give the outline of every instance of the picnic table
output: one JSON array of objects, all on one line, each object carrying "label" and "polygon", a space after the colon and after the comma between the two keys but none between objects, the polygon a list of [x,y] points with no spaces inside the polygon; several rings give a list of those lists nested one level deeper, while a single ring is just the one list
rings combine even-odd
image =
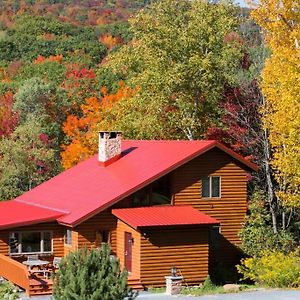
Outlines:
[{"label": "picnic table", "polygon": [[49,270],[45,269],[40,269],[36,270],[32,268],[36,267],[40,268],[41,267],[49,264],[49,261],[42,260],[38,259],[31,259],[29,260],[23,261],[23,264],[27,266],[28,266],[28,270],[31,274],[36,273],[43,273],[45,278],[46,277],[48,277],[45,275],[49,273]]}]

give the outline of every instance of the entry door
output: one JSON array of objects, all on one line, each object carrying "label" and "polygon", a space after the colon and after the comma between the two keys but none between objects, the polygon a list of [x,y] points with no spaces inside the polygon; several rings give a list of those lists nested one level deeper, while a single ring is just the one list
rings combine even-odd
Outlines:
[{"label": "entry door", "polygon": [[127,232],[125,232],[125,242],[124,253],[125,267],[128,272],[132,272],[132,234]]}]

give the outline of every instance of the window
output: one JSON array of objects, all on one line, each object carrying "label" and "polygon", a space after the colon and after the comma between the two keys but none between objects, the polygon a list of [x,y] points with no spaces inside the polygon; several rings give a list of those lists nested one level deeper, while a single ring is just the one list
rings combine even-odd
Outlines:
[{"label": "window", "polygon": [[218,176],[208,176],[202,178],[202,197],[209,198],[219,198],[221,195],[221,178]]},{"label": "window", "polygon": [[104,230],[100,233],[102,233],[102,243],[110,243],[110,232],[108,230]]},{"label": "window", "polygon": [[171,202],[170,177],[166,176],[165,176],[146,187],[140,190],[133,194],[132,199],[132,206],[137,207],[142,207],[156,205],[161,205],[170,204]]},{"label": "window", "polygon": [[52,253],[52,233],[45,231],[34,231],[32,232],[28,231],[26,232],[10,232],[9,245],[10,254],[35,253]]},{"label": "window", "polygon": [[65,236],[65,243],[66,245],[70,245],[71,247],[72,243],[72,230],[68,229],[66,229]]},{"label": "window", "polygon": [[101,247],[102,244],[105,243],[109,244],[111,240],[111,234],[109,230],[100,230],[95,232],[95,246],[97,247]]}]

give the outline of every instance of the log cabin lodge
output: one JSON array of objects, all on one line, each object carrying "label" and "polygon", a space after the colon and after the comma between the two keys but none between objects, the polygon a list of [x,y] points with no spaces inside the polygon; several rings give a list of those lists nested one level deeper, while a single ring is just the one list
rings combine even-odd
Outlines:
[{"label": "log cabin lodge", "polygon": [[122,132],[99,132],[99,153],[36,187],[13,200],[0,202],[0,275],[24,289],[29,295],[48,294],[52,292],[52,281],[43,274],[35,273],[25,263],[33,254],[41,261],[52,262],[54,258],[60,258],[81,247],[95,248],[100,247],[102,243],[109,243],[115,256],[119,259],[122,268],[126,268],[129,274],[128,282],[134,289],[165,286],[165,276],[170,275],[170,269],[175,266],[188,284],[198,284],[203,282],[216,264],[234,265],[241,256],[238,233],[247,211],[247,174],[258,167],[215,140],[186,141],[122,140]]}]

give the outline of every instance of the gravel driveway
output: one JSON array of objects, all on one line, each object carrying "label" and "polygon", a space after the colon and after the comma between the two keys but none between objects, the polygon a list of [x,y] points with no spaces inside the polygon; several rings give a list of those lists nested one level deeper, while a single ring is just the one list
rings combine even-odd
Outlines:
[{"label": "gravel driveway", "polygon": [[300,290],[261,290],[257,291],[253,291],[243,292],[232,294],[223,294],[200,296],[196,297],[190,296],[167,296],[163,294],[145,294],[141,293],[137,298],[139,300],[300,300]]},{"label": "gravel driveway", "polygon": [[[140,300],[300,300],[300,290],[259,290],[257,291],[242,292],[233,294],[227,294],[209,295],[196,297],[190,296],[168,296],[164,294],[156,294],[143,292],[135,299]],[[51,296],[37,296],[35,297],[27,298],[25,297],[20,299],[29,300],[27,299],[38,300],[51,300]]]}]

